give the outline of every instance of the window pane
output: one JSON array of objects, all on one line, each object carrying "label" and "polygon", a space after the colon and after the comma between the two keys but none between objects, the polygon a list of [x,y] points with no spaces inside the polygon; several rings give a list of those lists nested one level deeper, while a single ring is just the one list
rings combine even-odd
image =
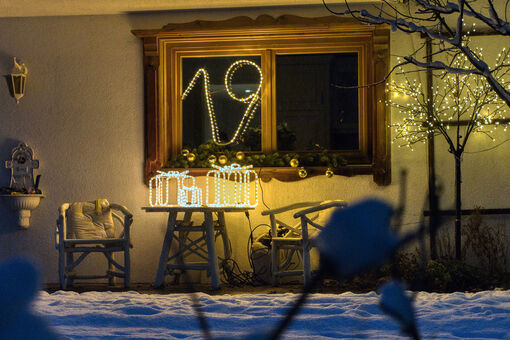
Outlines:
[{"label": "window pane", "polygon": [[278,150],[355,150],[359,148],[358,89],[340,89],[331,85],[354,86],[358,84],[357,63],[357,53],[334,53],[326,54],[281,55],[276,56],[276,92],[277,114],[277,136]]},{"label": "window pane", "polygon": [[[222,142],[230,141],[234,135],[248,106],[248,103],[240,102],[233,99],[226,90],[224,82],[226,72],[235,61],[242,60],[249,60],[254,62],[260,67],[260,56],[240,56],[235,57],[203,57],[198,58],[192,57],[182,59],[182,87],[184,91],[199,68],[205,68],[209,75],[211,96],[220,138]],[[196,82],[194,87],[182,102],[183,126],[183,147],[194,148],[212,139],[211,125],[205,97],[203,75]],[[258,71],[253,66],[244,65],[232,73],[232,91],[237,98],[246,97],[257,90],[260,80]],[[261,151],[261,123],[260,104],[253,115],[245,134],[234,143],[228,147],[233,150]]]}]

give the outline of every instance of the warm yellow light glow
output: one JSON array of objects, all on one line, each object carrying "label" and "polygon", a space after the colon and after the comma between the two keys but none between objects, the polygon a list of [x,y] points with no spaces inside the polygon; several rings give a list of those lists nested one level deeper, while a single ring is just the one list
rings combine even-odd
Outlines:
[{"label": "warm yellow light glow", "polygon": [[[388,90],[392,95],[385,101],[386,105],[396,110],[402,115],[401,119],[388,126],[394,130],[393,141],[412,150],[415,143],[428,141],[429,136],[442,135],[451,142],[450,133],[459,131],[463,139],[474,133],[480,133],[494,141],[492,134],[500,127],[505,131],[509,123],[497,121],[507,119],[508,110],[502,99],[498,96],[484,77],[473,74],[469,75],[448,73],[436,74],[434,78],[435,83],[428,97],[423,86],[415,79],[410,78],[403,68],[398,68],[403,79],[387,83]],[[491,71],[494,77],[504,87],[508,86],[507,67],[510,61],[510,51],[503,48],[499,54]],[[456,55],[447,58],[447,64],[454,68],[460,69],[472,67],[465,55]],[[483,53],[482,49],[474,49],[479,59]],[[461,120],[464,124],[454,123]]]}]

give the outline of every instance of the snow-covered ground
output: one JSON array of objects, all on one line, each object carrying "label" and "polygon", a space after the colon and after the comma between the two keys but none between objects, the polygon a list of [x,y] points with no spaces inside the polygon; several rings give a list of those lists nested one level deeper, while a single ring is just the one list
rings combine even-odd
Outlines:
[{"label": "snow-covered ground", "polygon": [[[80,293],[59,291],[52,294],[41,292],[35,302],[36,313],[42,315],[57,332],[70,339],[201,339],[202,335],[188,295],[182,294],[156,295],[140,294],[136,292],[94,292]],[[510,339],[510,291],[486,291],[477,293],[455,293],[451,294],[419,293],[415,303],[419,329],[424,339]],[[313,294],[285,334],[284,339],[396,339],[401,337],[398,324],[383,313],[378,307],[379,296],[375,293],[360,294],[345,293],[341,294]],[[274,327],[281,319],[296,298],[297,294],[253,294],[212,296],[199,293],[199,297],[214,337],[240,339],[248,333],[259,332]]]}]

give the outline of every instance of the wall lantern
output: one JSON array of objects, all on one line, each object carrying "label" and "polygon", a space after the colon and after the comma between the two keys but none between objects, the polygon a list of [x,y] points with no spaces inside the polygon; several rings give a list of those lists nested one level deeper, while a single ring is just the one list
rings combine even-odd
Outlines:
[{"label": "wall lantern", "polygon": [[24,63],[19,64],[16,57],[14,57],[14,66],[10,75],[11,77],[12,93],[19,105],[19,99],[24,96],[26,80],[27,76],[28,70]]}]

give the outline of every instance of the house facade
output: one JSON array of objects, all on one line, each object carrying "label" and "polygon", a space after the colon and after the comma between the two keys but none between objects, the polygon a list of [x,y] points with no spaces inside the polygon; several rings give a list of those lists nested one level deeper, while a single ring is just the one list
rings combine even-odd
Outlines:
[{"label": "house facade", "polygon": [[[132,282],[150,282],[154,280],[166,226],[166,214],[145,213],[141,208],[148,205],[148,187],[144,180],[145,144],[143,43],[131,30],[158,29],[169,23],[184,23],[199,20],[220,21],[239,16],[255,17],[265,14],[276,18],[282,15],[293,15],[312,18],[325,16],[329,13],[320,5],[218,9],[199,9],[127,14],[0,18],[0,70],[4,76],[10,73],[14,56],[22,59],[29,69],[25,95],[18,104],[10,95],[7,81],[0,82],[0,160],[8,160],[12,149],[21,142],[29,144],[40,163],[36,173],[41,175],[40,188],[46,196],[32,215],[29,230],[17,229],[14,215],[5,204],[0,204],[0,259],[16,256],[26,256],[40,265],[44,283],[57,283],[57,252],[54,247],[55,223],[59,206],[64,202],[85,201],[103,198],[125,205],[134,215],[131,237],[133,245],[131,262]],[[425,144],[416,145],[413,150],[391,143],[391,184],[378,186],[370,173],[348,176],[336,175],[330,178],[323,175],[290,182],[275,180],[261,183],[264,203],[272,208],[301,201],[316,201],[340,199],[353,203],[369,196],[382,198],[394,204],[398,204],[400,188],[399,170],[407,169],[407,192],[403,224],[407,230],[417,226],[427,201],[428,176],[427,149]],[[510,178],[508,174],[510,143],[483,153],[465,153],[463,161],[463,207],[507,208],[510,194]],[[436,167],[441,189],[441,208],[453,209],[453,159],[442,139],[436,138]],[[234,258],[244,270],[250,268],[245,248],[251,229],[243,213],[227,214],[227,224]],[[420,37],[391,32],[390,38],[390,65],[395,64],[397,56],[403,56],[424,42]],[[484,150],[509,138],[510,134],[497,132],[496,143],[479,136],[471,137],[468,151]],[[488,55],[497,53],[501,45],[498,37],[478,37],[478,42],[486,48]],[[270,222],[260,212],[266,208],[261,203],[250,212],[251,226]],[[0,186],[9,186],[9,169],[0,169]],[[390,122],[402,119],[399,112],[389,112]],[[425,74],[415,74],[424,83]]]}]

